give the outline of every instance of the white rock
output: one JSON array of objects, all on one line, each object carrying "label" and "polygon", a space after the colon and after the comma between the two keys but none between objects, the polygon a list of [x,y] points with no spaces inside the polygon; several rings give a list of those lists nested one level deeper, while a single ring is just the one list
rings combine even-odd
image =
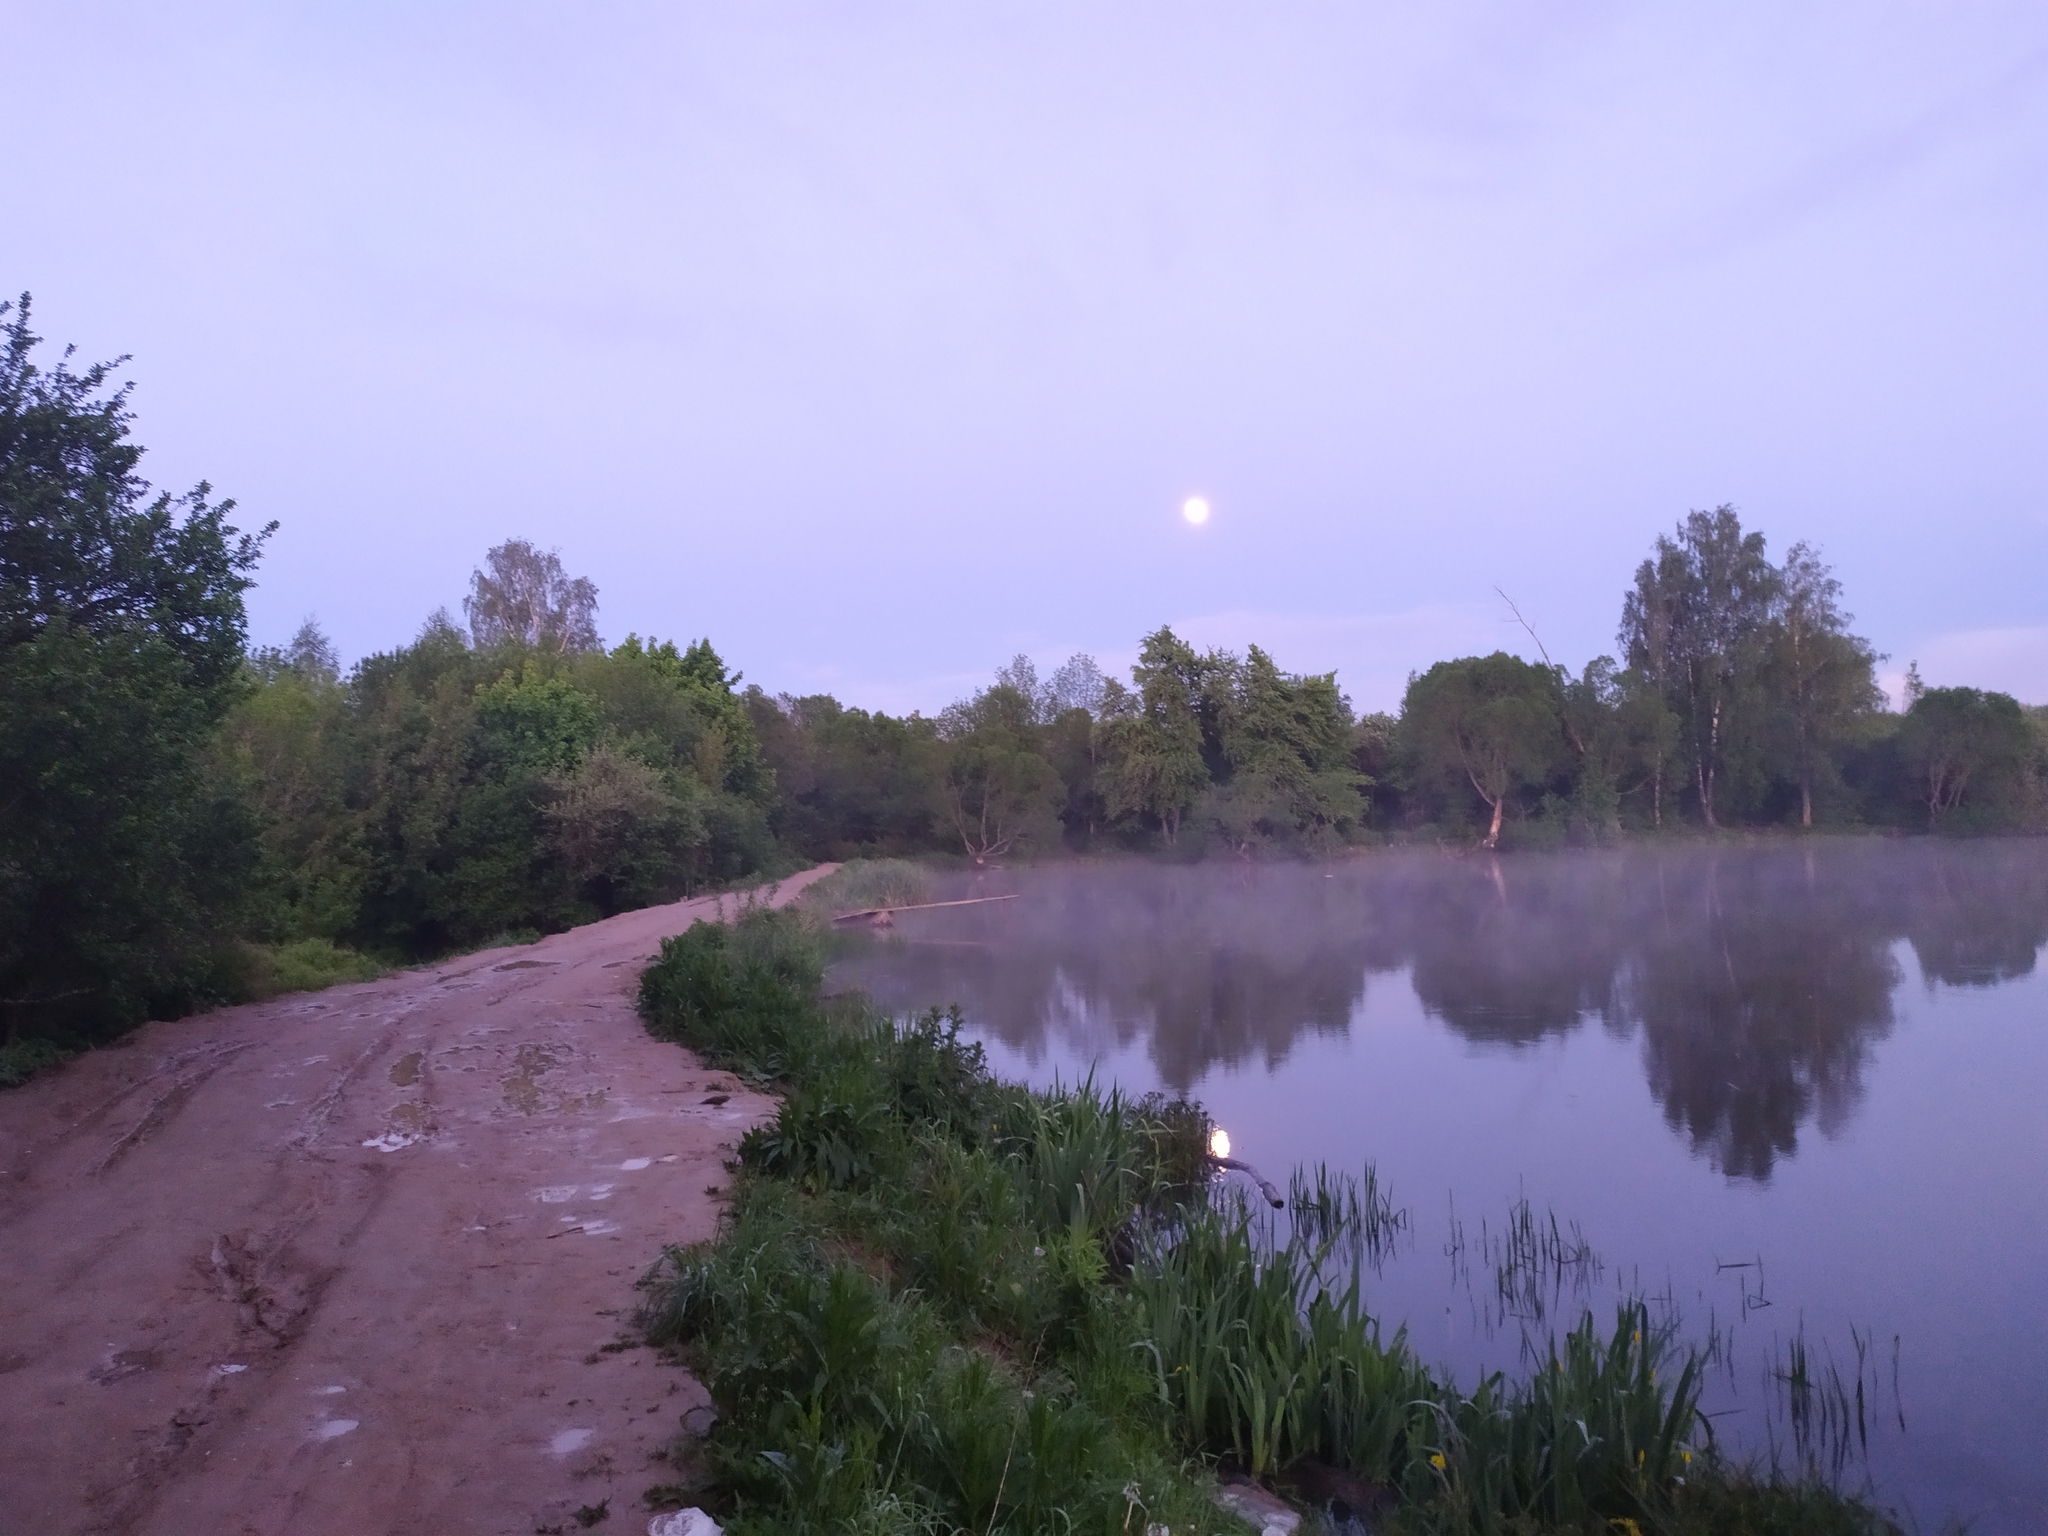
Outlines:
[{"label": "white rock", "polygon": [[1213,1493],[1214,1502],[1260,1532],[1262,1536],[1292,1536],[1301,1523],[1301,1515],[1283,1501],[1254,1483],[1232,1483],[1218,1486]]},{"label": "white rock", "polygon": [[649,1523],[648,1536],[722,1536],[722,1527],[700,1508],[691,1507],[677,1512],[657,1516]]}]

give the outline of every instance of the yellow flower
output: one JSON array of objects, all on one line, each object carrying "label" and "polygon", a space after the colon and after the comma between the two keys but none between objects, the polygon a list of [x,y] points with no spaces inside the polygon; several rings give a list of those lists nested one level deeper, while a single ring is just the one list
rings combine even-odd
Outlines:
[{"label": "yellow flower", "polygon": [[1442,1453],[1433,1453],[1429,1459],[1431,1465],[1438,1471],[1444,1470],[1446,1463],[1445,1458]]},{"label": "yellow flower", "polygon": [[1684,1451],[1681,1453],[1684,1462],[1689,1465],[1693,1455],[1688,1451]]}]

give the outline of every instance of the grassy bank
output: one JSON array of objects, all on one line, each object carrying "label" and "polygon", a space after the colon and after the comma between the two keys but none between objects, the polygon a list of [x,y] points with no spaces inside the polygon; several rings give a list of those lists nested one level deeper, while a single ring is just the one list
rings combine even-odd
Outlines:
[{"label": "grassy bank", "polygon": [[822,957],[812,917],[756,911],[731,928],[701,924],[669,942],[642,979],[641,1008],[651,1030],[785,1095],[777,1120],[744,1138],[732,1208],[715,1242],[669,1253],[648,1281],[643,1326],[700,1373],[718,1413],[706,1436],[677,1446],[671,1498],[707,1504],[737,1531],[1242,1531],[1207,1495],[1218,1478],[1255,1478],[1337,1524],[1353,1512],[1409,1532],[1880,1532],[1895,1529],[1850,1499],[1732,1465],[1717,1454],[1697,1412],[1698,1367],[1639,1304],[1578,1323],[1525,1383],[1494,1376],[1465,1392],[1422,1365],[1400,1334],[1383,1338],[1357,1280],[1383,1211],[1370,1188],[1325,1175],[1295,1180],[1292,1219],[1280,1237],[1247,1208],[1213,1199],[1204,1160],[1209,1124],[1198,1106],[1093,1088],[1046,1094],[995,1081],[946,1015],[892,1022],[854,999],[818,999]]}]

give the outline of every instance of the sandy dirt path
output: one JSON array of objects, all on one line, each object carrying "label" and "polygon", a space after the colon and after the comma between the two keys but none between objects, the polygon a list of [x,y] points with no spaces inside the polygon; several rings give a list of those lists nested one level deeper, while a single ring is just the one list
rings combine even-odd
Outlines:
[{"label": "sandy dirt path", "polygon": [[[0,1534],[135,1533],[374,1536],[579,1530],[578,1510],[609,1509],[600,1531],[644,1531],[643,1492],[671,1476],[654,1458],[703,1399],[694,1381],[627,1343],[636,1282],[667,1244],[710,1236],[732,1145],[773,1103],[646,1035],[631,1006],[639,970],[664,937],[718,911],[711,898],[627,914],[516,949],[490,951],[388,978],[149,1026],[121,1044],[0,1097]],[[782,883],[784,901],[823,870]]]}]

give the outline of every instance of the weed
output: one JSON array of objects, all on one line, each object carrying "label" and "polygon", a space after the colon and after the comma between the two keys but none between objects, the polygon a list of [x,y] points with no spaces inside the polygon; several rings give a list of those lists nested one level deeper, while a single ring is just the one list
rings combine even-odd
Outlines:
[{"label": "weed", "polygon": [[48,1040],[23,1037],[0,1042],[0,1089],[18,1086],[41,1072],[64,1062],[76,1053]]}]

